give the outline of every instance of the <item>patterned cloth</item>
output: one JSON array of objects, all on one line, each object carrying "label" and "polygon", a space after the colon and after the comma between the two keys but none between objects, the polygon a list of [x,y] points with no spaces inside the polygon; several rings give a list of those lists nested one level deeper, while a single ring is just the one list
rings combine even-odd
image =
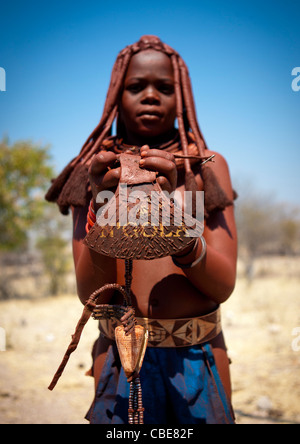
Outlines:
[{"label": "patterned cloth", "polygon": [[[234,416],[219,376],[210,343],[190,347],[174,348],[147,348],[140,376],[142,388],[144,410],[144,424],[168,424],[172,425],[185,424],[234,424]],[[94,401],[86,417],[93,424],[126,424],[128,419],[129,384],[121,366],[116,345],[114,344],[109,347]]]}]

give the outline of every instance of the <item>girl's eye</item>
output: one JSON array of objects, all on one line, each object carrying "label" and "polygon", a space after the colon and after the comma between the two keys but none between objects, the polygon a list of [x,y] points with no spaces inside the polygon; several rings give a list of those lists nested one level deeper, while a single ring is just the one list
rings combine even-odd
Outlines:
[{"label": "girl's eye", "polygon": [[[159,92],[166,95],[170,95],[174,93],[174,84],[162,83],[155,86]],[[125,89],[133,94],[136,94],[142,91],[146,86],[145,84],[141,83],[131,83],[133,84],[129,84]]]},{"label": "girl's eye", "polygon": [[139,84],[132,84],[126,87],[127,90],[133,93],[138,93],[140,90],[141,92],[142,86]]},{"label": "girl's eye", "polygon": [[170,84],[165,84],[161,85],[159,89],[160,89],[160,90],[163,94],[170,95],[174,93],[174,85]]}]

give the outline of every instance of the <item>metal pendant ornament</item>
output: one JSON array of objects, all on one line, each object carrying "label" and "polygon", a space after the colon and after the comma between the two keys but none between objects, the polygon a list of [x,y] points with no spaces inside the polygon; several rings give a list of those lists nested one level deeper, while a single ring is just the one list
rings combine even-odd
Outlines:
[{"label": "metal pendant ornament", "polygon": [[[100,211],[94,224],[89,231],[84,241],[87,246],[98,253],[118,259],[145,260],[150,260],[172,255],[189,246],[193,245],[194,239],[202,234],[203,224],[188,214],[184,213],[183,209],[165,195],[156,179],[157,173],[139,168],[140,155],[124,154],[119,155],[119,160],[121,167],[121,174],[120,181],[114,196]],[[189,237],[189,231],[192,227],[194,233],[193,237]]]}]

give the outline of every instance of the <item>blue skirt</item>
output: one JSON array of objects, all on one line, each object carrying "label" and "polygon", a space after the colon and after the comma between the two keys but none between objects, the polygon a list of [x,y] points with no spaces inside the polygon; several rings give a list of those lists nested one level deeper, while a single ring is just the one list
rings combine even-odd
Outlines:
[{"label": "blue skirt", "polygon": [[[218,373],[210,343],[188,347],[176,348],[147,348],[140,374],[144,412],[144,424],[167,424],[171,425],[186,424],[234,424],[234,415]],[[109,347],[106,358],[93,403],[86,417],[93,424],[128,424],[129,384],[120,363],[117,349],[115,344]]]}]

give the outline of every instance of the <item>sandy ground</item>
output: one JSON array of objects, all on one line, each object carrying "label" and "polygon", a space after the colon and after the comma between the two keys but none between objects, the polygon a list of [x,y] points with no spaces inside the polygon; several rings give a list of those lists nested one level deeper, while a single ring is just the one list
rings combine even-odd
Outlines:
[{"label": "sandy ground", "polygon": [[[300,359],[300,312],[299,308],[300,278],[300,258],[286,259],[261,260],[254,272],[255,278],[250,282],[239,276],[234,294],[222,307],[223,325],[232,366],[233,404],[238,424],[300,424],[300,386],[299,381]],[[69,342],[75,326],[82,312],[82,307],[75,295],[64,295],[54,298],[37,298],[25,300],[0,301],[0,332],[0,348],[4,349],[4,338],[7,350],[0,352],[0,424],[88,424],[84,417],[93,399],[93,379],[84,375],[91,365],[90,351],[97,334],[97,323],[91,319],[84,330],[78,349],[72,356],[61,379],[54,391],[50,392],[47,388]],[[1,331],[6,334],[1,341]]]}]

